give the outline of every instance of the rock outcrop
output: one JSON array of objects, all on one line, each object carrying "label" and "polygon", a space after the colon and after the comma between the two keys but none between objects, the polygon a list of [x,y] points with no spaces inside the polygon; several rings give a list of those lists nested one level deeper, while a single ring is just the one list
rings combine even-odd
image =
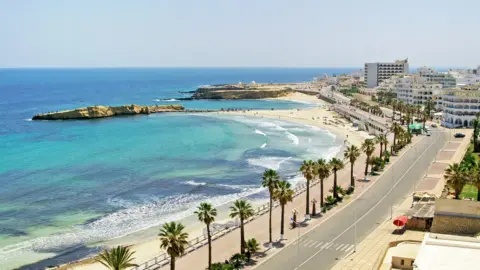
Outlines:
[{"label": "rock outcrop", "polygon": [[143,106],[137,105],[131,104],[133,105],[115,106],[93,106],[89,107],[79,108],[72,110],[61,111],[35,115],[31,120],[73,120],[90,119],[121,116],[156,113],[165,112],[173,112],[184,111],[184,107],[181,105],[172,105],[150,106]]},{"label": "rock outcrop", "polygon": [[226,87],[204,88],[199,88],[191,98],[192,99],[256,99],[275,98],[287,96],[295,92],[291,89],[271,90],[248,88],[250,89],[242,89],[237,87],[231,86]]}]

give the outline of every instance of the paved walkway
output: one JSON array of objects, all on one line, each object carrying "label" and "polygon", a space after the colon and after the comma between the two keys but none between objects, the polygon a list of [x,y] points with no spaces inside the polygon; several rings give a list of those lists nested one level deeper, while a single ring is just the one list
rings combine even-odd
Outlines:
[{"label": "paved walkway", "polygon": [[[263,248],[264,252],[256,260],[260,261],[264,257],[275,253],[275,250],[297,239],[298,235],[307,231],[309,227],[320,223],[335,212],[340,211],[342,207],[377,180],[380,176],[370,176],[368,182],[357,182],[355,194],[350,198],[346,199],[343,203],[331,210],[321,217],[316,217],[309,221],[305,228],[293,229],[289,229],[288,221],[290,218],[292,210],[295,209],[303,216],[305,209],[305,192],[295,198],[293,202],[287,205],[285,211],[285,239],[279,242],[280,220],[280,207],[275,208],[273,212],[273,236],[275,244],[273,248],[269,250],[265,244]],[[212,247],[213,252],[212,257],[213,262],[223,262],[235,253],[240,252],[240,237],[238,229],[214,241]],[[207,265],[208,249],[206,245],[188,254],[177,260],[177,269],[205,269]],[[266,214],[248,223],[245,227],[246,239],[255,238],[261,243],[265,243],[268,241],[268,215]],[[338,184],[343,187],[348,187],[350,182],[350,165],[348,164],[344,169],[338,172]],[[363,175],[365,163],[365,156],[364,153],[354,165],[354,174],[359,177]],[[319,185],[316,185],[310,189],[310,197],[319,200]],[[324,182],[325,193],[325,197],[329,195],[328,191],[333,184],[333,177],[331,177]],[[426,137],[420,136],[412,138],[414,143]],[[375,155],[379,156],[379,146],[377,146]],[[399,157],[392,157],[393,163]],[[169,266],[165,265],[160,269],[165,269]]]}]

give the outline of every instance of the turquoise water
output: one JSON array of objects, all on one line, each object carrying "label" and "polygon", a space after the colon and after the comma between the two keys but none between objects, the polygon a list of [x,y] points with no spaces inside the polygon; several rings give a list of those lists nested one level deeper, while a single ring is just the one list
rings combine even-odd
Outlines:
[{"label": "turquoise water", "polygon": [[[267,196],[260,186],[261,173],[267,168],[278,169],[281,175],[294,183],[299,180],[297,171],[299,163],[305,158],[330,157],[339,150],[335,136],[318,128],[274,120],[212,114],[165,114],[103,119],[90,121],[36,122],[27,119],[36,113],[96,104],[151,104],[152,100],[174,98],[182,95],[178,91],[192,90],[214,77],[228,80],[236,71],[237,77],[250,76],[257,81],[274,81],[275,73],[288,74],[288,70],[242,70],[232,71],[191,69],[177,70],[101,70],[2,70],[0,85],[0,152],[0,254],[0,264],[9,267],[56,255],[97,242],[118,237],[190,215],[199,202],[206,201],[219,205],[244,196],[262,197]],[[189,108],[215,108],[288,109],[313,107],[313,104],[275,101],[187,101],[183,105]],[[278,78],[298,81],[307,80],[312,70],[308,69],[296,72],[297,80],[285,75]]]}]

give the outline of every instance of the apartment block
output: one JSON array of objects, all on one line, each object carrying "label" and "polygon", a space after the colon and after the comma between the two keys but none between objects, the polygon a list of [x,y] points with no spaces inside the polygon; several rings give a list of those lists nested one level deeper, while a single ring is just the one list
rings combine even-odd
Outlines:
[{"label": "apartment block", "polygon": [[366,63],[364,67],[364,80],[366,88],[373,88],[378,86],[382,82],[390,78],[394,75],[401,74],[408,74],[409,68],[408,59],[403,60],[398,60],[394,62],[376,63]]}]

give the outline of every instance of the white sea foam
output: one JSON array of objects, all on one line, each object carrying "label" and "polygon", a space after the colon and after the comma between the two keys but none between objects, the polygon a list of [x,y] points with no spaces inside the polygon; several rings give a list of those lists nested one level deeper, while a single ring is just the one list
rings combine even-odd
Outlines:
[{"label": "white sea foam", "polygon": [[298,145],[299,143],[299,138],[293,134],[287,131],[285,131],[285,134],[289,140],[290,139],[293,143],[293,144]]},{"label": "white sea foam", "polygon": [[267,144],[268,143],[263,143],[265,144],[262,144],[260,148],[265,148]]},{"label": "white sea foam", "polygon": [[26,118],[28,119],[23,119],[24,121],[28,121],[28,122],[33,120],[30,118]]},{"label": "white sea foam", "polygon": [[255,129],[255,133],[260,135],[267,136],[265,133],[257,129]]},{"label": "white sea foam", "polygon": [[260,126],[269,128],[280,131],[284,131],[287,130],[278,124],[266,121],[264,122],[259,123]]},{"label": "white sea foam", "polygon": [[159,102],[164,101],[164,102],[168,102],[179,101],[176,99],[154,99],[153,101]]},{"label": "white sea foam", "polygon": [[89,243],[103,241],[120,237],[142,230],[163,224],[167,222],[181,219],[193,214],[199,202],[207,202],[217,206],[263,191],[263,187],[246,185],[243,187],[239,187],[230,186],[230,188],[240,190],[237,193],[212,197],[207,197],[203,195],[184,194],[160,198],[155,197],[140,203],[119,199],[112,199],[107,203],[118,205],[129,205],[131,206],[105,216],[93,222],[86,224],[74,226],[71,230],[43,237],[40,237],[4,247],[0,249],[0,258],[11,258],[19,256],[25,252],[52,252],[52,250],[59,250],[58,254]]},{"label": "white sea foam", "polygon": [[247,159],[247,161],[250,165],[254,166],[261,167],[268,169],[272,169],[277,170],[280,168],[281,164],[291,159],[293,157],[286,157],[288,158],[282,157],[261,157],[259,158],[255,158]]},{"label": "white sea foam", "polygon": [[183,183],[185,184],[195,186],[201,186],[206,185],[206,182],[196,182],[192,180],[191,181],[187,181]]}]

